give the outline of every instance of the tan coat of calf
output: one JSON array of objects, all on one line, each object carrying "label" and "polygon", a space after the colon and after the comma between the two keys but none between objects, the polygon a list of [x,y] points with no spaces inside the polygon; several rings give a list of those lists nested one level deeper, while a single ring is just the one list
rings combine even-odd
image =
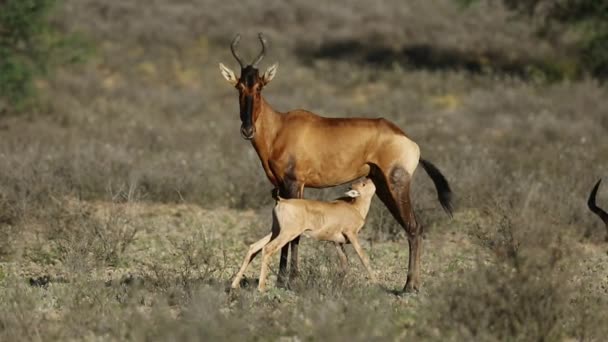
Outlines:
[{"label": "tan coat of calf", "polygon": [[329,202],[301,199],[281,199],[273,210],[273,221],[272,232],[260,240],[251,245],[240,270],[232,283],[232,288],[239,288],[241,280],[248,266],[258,253],[262,250],[262,263],[258,289],[264,292],[270,257],[291,241],[303,234],[317,240],[334,242],[344,271],[347,266],[347,259],[343,244],[351,243],[373,282],[377,281],[372,271],[367,257],[360,245],[358,239],[358,232],[362,229],[370,207],[371,200],[375,192],[375,187],[372,181],[367,178],[359,182],[353,184],[350,191],[346,193],[349,197],[339,199]]}]

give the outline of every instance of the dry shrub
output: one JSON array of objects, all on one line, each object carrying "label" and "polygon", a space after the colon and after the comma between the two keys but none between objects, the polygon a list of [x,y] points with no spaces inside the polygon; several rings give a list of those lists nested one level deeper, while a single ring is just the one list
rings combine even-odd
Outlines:
[{"label": "dry shrub", "polygon": [[43,233],[51,245],[51,249],[56,258],[74,271],[82,271],[98,265],[117,266],[123,261],[122,257],[130,245],[134,242],[139,226],[127,212],[128,205],[111,203],[100,212],[95,212],[91,205],[77,200],[57,200],[46,212],[48,226]]},{"label": "dry shrub", "polygon": [[482,228],[474,229],[481,244],[492,252],[492,261],[480,261],[476,267],[445,284],[434,286],[432,291],[437,293],[429,301],[430,307],[427,313],[428,327],[414,330],[417,334],[435,339],[498,341],[506,340],[529,341],[559,340],[574,336],[585,336],[593,340],[601,335],[605,329],[590,323],[608,318],[608,313],[601,311],[590,311],[589,307],[598,308],[597,301],[606,302],[598,296],[598,291],[576,288],[574,282],[580,269],[581,260],[568,236],[562,237],[559,229],[535,215],[514,214],[513,205],[497,201],[498,205],[485,211],[490,223]]},{"label": "dry shrub", "polygon": [[16,227],[18,216],[17,210],[12,202],[10,202],[2,192],[0,192],[0,259],[11,255],[14,250],[14,242],[18,237],[19,230]]},{"label": "dry shrub", "polygon": [[157,291],[168,293],[171,305],[188,303],[192,298],[193,292],[203,284],[214,283],[225,267],[226,261],[226,256],[219,243],[208,239],[204,231],[197,231],[190,237],[178,240],[174,239],[170,240],[171,247],[170,257],[164,258],[163,262],[143,263],[146,269],[148,283]]},{"label": "dry shrub", "polygon": [[[357,283],[356,270],[355,264],[359,262],[349,254],[349,266],[345,274],[342,272],[337,254],[333,245],[329,243],[319,243],[315,241],[312,247],[312,253],[308,253],[300,258],[300,272],[297,278],[289,282],[290,287],[298,293],[305,293],[309,291],[332,296],[337,292],[345,290],[353,286],[366,285]],[[271,272],[278,276],[278,265],[272,265]]]},{"label": "dry shrub", "polygon": [[[332,293],[311,291],[297,297],[291,308],[280,307],[282,314],[269,316],[264,320],[276,319],[276,323],[272,322],[276,339],[282,336],[286,339],[334,341],[338,340],[360,341],[381,340],[398,340],[403,327],[394,320],[407,312],[407,308],[400,307],[393,302],[391,297],[379,288],[373,288],[353,286],[349,288],[336,288]],[[260,320],[257,324],[263,326],[264,321]]]},{"label": "dry shrub", "polygon": [[491,340],[555,340],[565,336],[562,327],[567,309],[567,289],[563,284],[564,278],[554,273],[559,269],[553,265],[525,264],[515,268],[508,264],[500,264],[485,266],[480,265],[476,270],[462,276],[457,283],[442,289],[441,300],[432,308],[438,310],[439,316],[435,328],[445,332],[446,336],[456,336],[460,339]]},{"label": "dry shrub", "polygon": [[366,222],[366,234],[371,237],[372,241],[376,242],[387,241],[395,241],[404,238],[405,234],[403,229],[388,210],[379,199],[372,201],[372,205],[368,214]]},{"label": "dry shrub", "polygon": [[33,295],[29,289],[25,287],[24,283],[14,277],[8,277],[1,280],[0,302],[3,303],[3,310],[0,310],[0,339],[8,341],[13,340],[36,339],[36,332],[31,328],[35,326],[40,326],[42,318],[38,315],[32,313],[37,309],[37,297]]},{"label": "dry shrub", "polygon": [[[608,319],[608,314],[605,309],[608,305],[608,279],[604,280],[602,284],[598,286],[593,276],[584,278],[585,283],[583,286],[575,287],[575,293],[572,297],[569,303],[567,312],[565,313],[567,321],[564,328],[569,335],[579,341],[602,341],[608,334],[608,326],[605,324]],[[597,287],[601,287],[601,291],[597,291]]]},{"label": "dry shrub", "polygon": [[312,288],[297,294],[281,289],[270,289],[267,293],[260,295],[253,291],[241,290],[237,298],[218,292],[217,288],[201,285],[194,293],[191,301],[185,305],[179,320],[158,322],[158,332],[163,339],[195,341],[201,338],[229,340],[324,340],[328,341],[346,339],[354,341],[387,340],[397,335],[400,329],[395,326],[393,320],[386,317],[393,317],[391,298],[378,289],[355,287],[344,288],[336,287],[329,293],[323,290],[316,291]]}]

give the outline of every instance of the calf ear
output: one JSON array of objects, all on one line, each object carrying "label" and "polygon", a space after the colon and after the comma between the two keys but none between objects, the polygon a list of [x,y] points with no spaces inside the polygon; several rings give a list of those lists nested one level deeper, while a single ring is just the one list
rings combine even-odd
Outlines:
[{"label": "calf ear", "polygon": [[219,63],[219,67],[222,75],[227,81],[233,85],[236,85],[238,81],[233,71],[221,63]]},{"label": "calf ear", "polygon": [[359,191],[355,190],[350,190],[344,194],[347,196],[353,198],[359,197],[361,194],[360,195]]},{"label": "calf ear", "polygon": [[277,71],[278,65],[278,63],[275,63],[266,70],[262,77],[262,80],[265,85],[269,83],[275,76]]}]

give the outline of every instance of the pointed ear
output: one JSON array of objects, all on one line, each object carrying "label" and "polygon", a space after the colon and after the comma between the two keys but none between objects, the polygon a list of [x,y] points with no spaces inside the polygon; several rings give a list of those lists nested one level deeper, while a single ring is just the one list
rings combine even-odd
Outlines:
[{"label": "pointed ear", "polygon": [[353,198],[359,197],[361,194],[360,195],[359,191],[355,190],[350,190],[344,194],[347,196]]},{"label": "pointed ear", "polygon": [[262,78],[262,81],[265,83],[263,84],[268,84],[275,76],[277,71],[278,65],[278,63],[275,63],[267,69]]},{"label": "pointed ear", "polygon": [[221,73],[223,76],[230,84],[235,85],[237,84],[238,80],[235,75],[233,71],[221,63],[219,63],[219,66]]}]

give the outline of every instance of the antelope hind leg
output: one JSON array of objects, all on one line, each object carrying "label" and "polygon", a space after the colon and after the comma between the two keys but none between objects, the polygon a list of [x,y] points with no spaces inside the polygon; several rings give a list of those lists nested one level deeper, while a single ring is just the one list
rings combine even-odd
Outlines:
[{"label": "antelope hind leg", "polygon": [[398,165],[393,167],[387,172],[377,168],[372,176],[372,178],[377,188],[376,193],[381,200],[404,229],[408,237],[409,253],[408,270],[406,283],[403,290],[405,292],[414,292],[419,290],[420,286],[420,262],[422,242],[421,236],[422,232],[422,227],[417,222],[413,209],[409,194],[410,189],[411,177],[403,167]]}]

